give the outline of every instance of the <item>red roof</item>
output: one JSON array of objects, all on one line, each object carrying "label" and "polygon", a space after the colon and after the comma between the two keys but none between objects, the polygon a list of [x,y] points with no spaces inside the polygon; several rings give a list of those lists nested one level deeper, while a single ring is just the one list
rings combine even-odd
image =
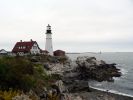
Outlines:
[{"label": "red roof", "polygon": [[22,52],[26,53],[30,52],[31,49],[34,44],[38,42],[35,41],[29,41],[25,42],[17,42],[14,47],[12,51],[13,53]]},{"label": "red roof", "polygon": [[62,50],[55,50],[57,51],[53,51],[56,52],[66,52]]}]

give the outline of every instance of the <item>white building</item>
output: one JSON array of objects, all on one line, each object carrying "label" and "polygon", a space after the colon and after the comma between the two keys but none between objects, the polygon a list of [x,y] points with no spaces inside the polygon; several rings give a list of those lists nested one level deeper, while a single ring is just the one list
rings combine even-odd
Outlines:
[{"label": "white building", "polygon": [[8,52],[6,50],[2,49],[0,51],[0,55],[8,55]]},{"label": "white building", "polygon": [[24,41],[24,43],[21,39],[21,41],[16,43],[12,51],[12,53],[18,54],[21,55],[34,54],[40,54],[40,49],[36,41],[32,41],[32,38],[31,41]]},{"label": "white building", "polygon": [[52,38],[51,26],[48,24],[46,32],[46,39],[45,50],[49,52],[50,55],[53,55],[53,51]]}]

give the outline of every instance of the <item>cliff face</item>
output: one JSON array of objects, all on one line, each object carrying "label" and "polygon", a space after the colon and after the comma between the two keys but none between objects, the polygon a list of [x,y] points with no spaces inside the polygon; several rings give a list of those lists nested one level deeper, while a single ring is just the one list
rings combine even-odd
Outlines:
[{"label": "cliff face", "polygon": [[99,62],[95,57],[78,57],[76,60],[76,61],[67,60],[64,64],[57,63],[55,64],[49,64],[50,71],[49,69],[48,73],[49,71],[49,74],[54,74],[54,73],[58,74],[62,77],[61,79],[65,86],[67,90],[67,91],[71,92],[75,92],[84,90],[85,91],[89,91],[89,87],[88,84],[89,80],[95,80],[100,82],[105,81],[114,82],[113,77],[119,77],[121,76],[121,72],[119,72],[120,70],[116,68],[116,64],[108,64],[104,61],[100,60]]},{"label": "cliff face", "polygon": [[121,72],[118,71],[120,71],[116,66],[116,64],[112,63],[114,64],[108,64],[104,61],[103,60],[97,61],[95,57],[78,57],[76,60],[76,61],[67,60],[65,63],[58,63],[52,64],[52,63],[48,65],[50,70],[48,70],[48,72],[53,73],[59,74],[66,78],[68,77],[70,78],[74,78],[80,80],[85,80],[87,81],[91,79],[91,80],[102,81],[113,81],[113,77],[119,77],[121,76]]},{"label": "cliff face", "polygon": [[[52,87],[52,90],[53,94],[55,91],[53,91],[53,90],[60,91],[55,93],[58,94],[59,94],[61,98],[60,100],[68,100],[66,99],[73,100],[85,100],[87,99],[82,99],[80,96],[81,91],[87,91],[85,92],[91,91],[88,85],[89,80],[106,81],[113,81],[113,77],[120,77],[121,75],[121,74],[115,65],[116,64],[108,64],[104,61],[100,60],[99,62],[95,57],[89,57],[85,56],[87,57],[77,57],[76,61],[71,61],[71,59],[69,59],[63,60],[63,64],[61,59],[59,62],[58,59],[60,58],[56,59],[56,63],[46,63],[47,67],[44,67],[47,69],[47,73],[50,75],[54,74],[58,74],[61,78],[52,84],[56,86],[56,88]],[[73,93],[77,93],[78,95],[79,96],[71,94]],[[49,93],[48,91],[47,93]]]},{"label": "cliff face", "polygon": [[121,72],[119,72],[119,68],[118,70],[115,65],[117,64],[108,64],[104,61],[100,60],[102,61],[95,60],[97,59],[94,57],[79,57],[73,62],[71,61],[69,65],[71,66],[67,67],[69,66],[63,66],[69,69],[67,70],[61,71],[64,72],[60,75],[62,75],[62,79],[68,90],[68,91],[72,92],[83,91],[90,91],[89,88],[88,84],[89,80],[95,80],[100,82],[105,81],[114,82],[113,77],[119,77],[121,76]]}]

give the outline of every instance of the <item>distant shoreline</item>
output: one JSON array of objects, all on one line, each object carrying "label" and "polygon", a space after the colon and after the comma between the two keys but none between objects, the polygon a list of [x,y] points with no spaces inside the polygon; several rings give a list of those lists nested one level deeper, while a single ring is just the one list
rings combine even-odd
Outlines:
[{"label": "distant shoreline", "polygon": [[90,53],[95,54],[99,54],[101,52],[68,52],[65,54],[81,54]]},{"label": "distant shoreline", "polygon": [[133,53],[133,52],[66,52],[66,54],[84,54],[88,53],[92,54],[96,54],[109,53]]}]

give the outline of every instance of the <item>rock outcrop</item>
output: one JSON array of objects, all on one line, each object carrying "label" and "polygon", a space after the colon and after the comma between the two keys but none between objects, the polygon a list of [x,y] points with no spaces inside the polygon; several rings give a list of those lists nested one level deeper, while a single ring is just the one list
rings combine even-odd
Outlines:
[{"label": "rock outcrop", "polygon": [[78,57],[75,62],[75,68],[74,66],[70,69],[72,70],[64,71],[62,75],[63,75],[63,79],[62,79],[67,88],[69,92],[88,91],[90,91],[88,84],[89,80],[95,80],[100,82],[103,81],[107,81],[112,82],[113,80],[114,82],[113,77],[119,77],[121,76],[121,72],[120,74],[119,69],[117,69],[115,65],[117,64],[108,64],[104,61],[100,60],[102,61],[95,60],[97,59],[94,57]]},{"label": "rock outcrop", "polygon": [[86,80],[91,79],[99,81],[113,81],[113,77],[119,77],[121,76],[121,72],[120,74],[119,69],[117,69],[115,65],[117,64],[108,64],[104,61],[100,60],[102,61],[95,60],[97,59],[94,57],[78,57],[76,61],[76,62],[78,66],[75,70],[75,72],[79,73],[78,74],[77,78],[81,80]]},{"label": "rock outcrop", "polygon": [[72,93],[77,93],[83,91],[90,91],[88,84],[89,80],[96,80],[100,82],[103,81],[113,81],[113,77],[120,77],[121,75],[122,74],[118,71],[120,70],[116,68],[116,64],[108,64],[104,61],[100,60],[99,62],[95,57],[89,57],[85,56],[87,57],[78,57],[76,60],[76,61],[67,60],[65,63],[45,63],[43,64],[45,69],[46,69],[48,74],[57,74],[61,76],[61,80],[57,80],[56,83],[55,81],[49,90],[45,90],[40,97],[42,97],[42,100],[45,100],[45,98],[58,98],[58,100],[83,100],[80,96],[76,96],[71,94]]}]

